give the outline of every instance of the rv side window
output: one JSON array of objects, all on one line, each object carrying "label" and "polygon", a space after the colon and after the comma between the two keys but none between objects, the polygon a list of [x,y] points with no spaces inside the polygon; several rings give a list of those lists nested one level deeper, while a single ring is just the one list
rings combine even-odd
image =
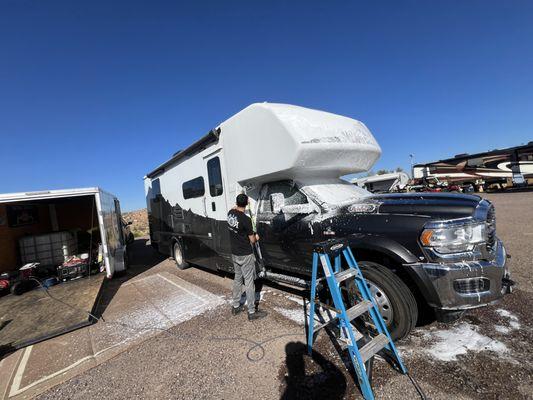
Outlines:
[{"label": "rv side window", "polygon": [[219,196],[223,194],[222,178],[221,174],[220,161],[219,157],[211,158],[207,163],[207,167],[209,184],[209,188],[211,197]]},{"label": "rv side window", "polygon": [[182,187],[183,195],[184,199],[194,198],[198,197],[202,197],[205,193],[204,181],[203,177],[199,177],[183,183]]}]

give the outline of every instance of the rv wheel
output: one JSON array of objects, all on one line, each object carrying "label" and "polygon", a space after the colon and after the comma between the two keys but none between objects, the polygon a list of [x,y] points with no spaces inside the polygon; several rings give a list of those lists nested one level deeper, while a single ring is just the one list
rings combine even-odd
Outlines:
[{"label": "rv wheel", "polygon": [[178,269],[182,270],[188,267],[189,266],[187,262],[184,259],[182,248],[178,242],[174,242],[173,252],[173,256],[175,261],[178,268]]}]

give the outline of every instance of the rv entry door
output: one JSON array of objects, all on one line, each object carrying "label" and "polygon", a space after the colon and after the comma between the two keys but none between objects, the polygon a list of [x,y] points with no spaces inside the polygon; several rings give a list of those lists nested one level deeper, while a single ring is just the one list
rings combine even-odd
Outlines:
[{"label": "rv entry door", "polygon": [[206,204],[205,204],[207,216],[211,221],[211,230],[210,235],[212,235],[214,249],[218,256],[215,261],[219,269],[223,260],[224,256],[229,256],[229,235],[227,227],[227,206],[224,194],[224,185],[222,176],[221,151],[219,151],[205,159],[207,171],[209,189],[205,197]]}]

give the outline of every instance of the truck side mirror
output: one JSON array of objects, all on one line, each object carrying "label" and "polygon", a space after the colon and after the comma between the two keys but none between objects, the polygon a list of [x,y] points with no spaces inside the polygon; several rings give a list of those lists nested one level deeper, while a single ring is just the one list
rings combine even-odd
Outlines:
[{"label": "truck side mirror", "polygon": [[284,207],[285,200],[284,195],[281,193],[272,193],[270,196],[270,200],[271,210],[274,214],[280,214],[282,210],[283,205]]}]

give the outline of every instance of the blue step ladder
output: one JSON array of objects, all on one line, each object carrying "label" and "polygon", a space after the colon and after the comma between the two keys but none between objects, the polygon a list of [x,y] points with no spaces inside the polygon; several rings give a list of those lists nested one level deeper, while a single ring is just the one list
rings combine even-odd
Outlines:
[{"label": "blue step ladder", "polygon": [[[346,242],[342,240],[330,240],[314,245],[308,332],[307,344],[309,354],[312,354],[312,346],[316,335],[323,328],[331,324],[336,324],[348,348],[351,361],[355,369],[361,391],[366,400],[375,399],[370,383],[373,358],[378,352],[395,363],[402,375],[408,373],[391,338],[381,314],[352,253]],[[350,308],[346,309],[341,292],[341,283],[349,279],[354,279],[361,299]],[[317,293],[317,287],[324,279],[327,283],[335,308],[320,303],[316,297]],[[320,305],[335,312],[337,316],[326,322],[320,323],[315,327],[316,305]],[[357,328],[350,323],[360,317],[364,317],[366,312],[370,318],[365,320],[361,319]],[[343,255],[349,268],[341,269],[342,261]],[[323,271],[323,277],[318,278],[319,261]],[[334,257],[334,266],[332,266],[330,257]],[[357,343],[361,341],[361,348]]]}]

